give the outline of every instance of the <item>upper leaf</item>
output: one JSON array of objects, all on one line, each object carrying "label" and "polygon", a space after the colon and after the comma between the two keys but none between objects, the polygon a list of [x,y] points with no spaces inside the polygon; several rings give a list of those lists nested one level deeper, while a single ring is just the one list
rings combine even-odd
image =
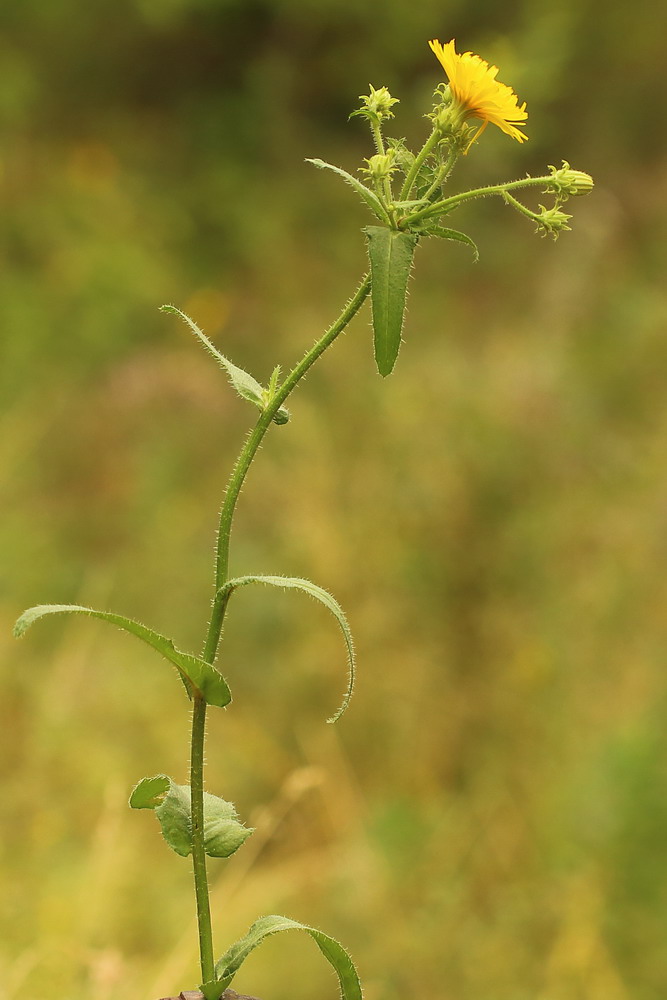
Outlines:
[{"label": "upper leaf", "polygon": [[348,686],[340,706],[328,722],[333,723],[337,721],[349,705],[354,685],[356,669],[356,662],[352,634],[343,610],[333,596],[324,589],[305,579],[276,576],[260,576],[250,575],[229,580],[220,591],[221,595],[228,600],[231,594],[235,589],[249,584],[256,583],[284,588],[301,590],[322,603],[336,618],[343,634],[348,658]]},{"label": "upper leaf", "polygon": [[378,370],[383,377],[392,372],[400,347],[407,292],[407,286],[415,250],[419,237],[412,233],[393,230],[383,227],[366,227],[365,232],[368,239],[368,249],[371,267],[371,291],[375,357]]},{"label": "upper leaf", "polygon": [[[233,387],[241,397],[250,401],[263,410],[270,401],[266,392],[261,385],[254,377],[234,364],[222,354],[189,316],[173,305],[162,305],[161,311],[177,315],[181,317],[204,347],[225,370]],[[289,419],[289,412],[286,407],[280,406],[273,419],[276,424],[285,424]]]},{"label": "upper leaf", "polygon": [[[166,775],[158,775],[154,777],[142,779],[133,790],[129,802],[131,808],[139,809],[144,808],[154,809],[160,824],[164,839],[177,854],[184,857],[192,852],[191,787],[178,785]],[[206,854],[212,857],[227,858],[239,848],[253,831],[239,822],[234,806],[226,800],[204,792],[204,842]]]},{"label": "upper leaf", "polygon": [[19,637],[37,620],[47,615],[69,613],[81,614],[106,621],[134,635],[159,652],[176,667],[191,698],[196,694],[204,698],[207,703],[219,707],[225,707],[231,700],[231,694],[224,678],[213,666],[200,658],[180,651],[174,645],[173,641],[138,622],[120,615],[75,605],[43,605],[30,608],[21,615],[14,626],[14,636]]},{"label": "upper leaf", "polygon": [[232,981],[240,966],[248,956],[264,939],[273,934],[294,929],[304,931],[311,936],[324,956],[334,969],[338,978],[342,1000],[362,1000],[362,993],[359,979],[354,963],[344,948],[333,938],[314,928],[282,916],[272,915],[258,919],[250,928],[246,936],[235,943],[218,962],[215,967],[216,981],[205,985],[201,988],[207,1000],[217,1000]]},{"label": "upper leaf", "polygon": [[328,169],[339,175],[349,184],[353,187],[377,218],[384,222],[389,222],[387,213],[377,195],[352,175],[343,169],[318,158],[307,158],[306,162],[310,163],[321,169]]},{"label": "upper leaf", "polygon": [[437,237],[442,239],[461,242],[469,246],[473,251],[475,261],[479,260],[479,251],[475,242],[466,234],[462,232],[434,224],[436,225],[428,225],[422,230],[420,230],[420,235],[431,236]]}]

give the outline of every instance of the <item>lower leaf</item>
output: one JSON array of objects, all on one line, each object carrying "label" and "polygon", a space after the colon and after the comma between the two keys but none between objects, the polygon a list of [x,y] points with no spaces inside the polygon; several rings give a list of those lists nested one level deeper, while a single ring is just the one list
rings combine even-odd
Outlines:
[{"label": "lower leaf", "polygon": [[303,930],[311,936],[324,956],[334,969],[338,978],[342,1000],[362,1000],[361,986],[355,966],[347,952],[336,940],[316,929],[285,917],[276,915],[271,915],[259,919],[250,928],[246,936],[235,943],[216,964],[215,973],[218,978],[215,983],[207,983],[201,988],[207,1000],[216,1000],[230,984],[241,965],[252,951],[268,937],[278,932],[290,930]]},{"label": "lower leaf", "polygon": [[[178,785],[165,774],[152,777],[142,779],[133,790],[129,802],[131,808],[140,809],[144,808],[153,809],[159,821],[164,839],[171,848],[183,858],[192,853],[191,787]],[[253,831],[239,822],[234,806],[223,799],[204,792],[204,841],[206,854],[212,857],[228,857],[236,851]]]}]

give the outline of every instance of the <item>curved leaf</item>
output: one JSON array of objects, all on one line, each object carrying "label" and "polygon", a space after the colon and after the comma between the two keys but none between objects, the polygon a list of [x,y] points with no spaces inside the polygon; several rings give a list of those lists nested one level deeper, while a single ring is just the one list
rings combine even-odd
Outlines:
[{"label": "curved leaf", "polygon": [[352,634],[344,612],[332,595],[322,588],[305,579],[276,576],[260,576],[250,575],[229,580],[219,592],[226,603],[233,591],[238,588],[249,584],[256,583],[283,588],[300,590],[322,603],[336,618],[344,638],[348,660],[348,685],[342,702],[334,715],[326,721],[332,724],[339,719],[349,705],[354,685],[356,669],[356,662]]},{"label": "curved leaf", "polygon": [[[178,785],[165,774],[142,779],[132,791],[129,802],[131,809],[153,809],[159,821],[164,839],[175,852],[184,857],[190,855],[192,850],[191,787]],[[226,858],[235,853],[253,831],[240,823],[234,805],[217,796],[204,792],[204,842],[206,854],[212,857]]]},{"label": "curved leaf", "polygon": [[439,226],[432,226],[423,230],[422,234],[426,236],[434,236],[442,239],[456,241],[464,243],[473,250],[475,261],[479,260],[479,252],[476,243],[465,233],[452,229]]},{"label": "curved leaf", "polygon": [[[181,310],[172,305],[163,305],[160,311],[170,313],[178,316],[184,321],[206,350],[210,353],[226,372],[233,387],[241,397],[248,400],[264,411],[268,401],[267,394],[259,382],[252,376],[244,370],[235,365],[220,352],[191,318]],[[281,406],[272,420],[277,424],[285,424],[289,419],[289,412],[286,408]]]},{"label": "curved leaf", "polygon": [[371,267],[372,287],[371,291],[375,358],[379,373],[384,377],[390,374],[394,367],[400,346],[408,283],[415,250],[419,236],[413,233],[372,226],[365,229],[368,240],[368,249]]},{"label": "curved leaf", "polygon": [[343,169],[318,158],[306,158],[306,162],[310,163],[321,169],[329,169],[343,178],[361,197],[374,214],[383,222],[389,222],[388,215],[376,194],[368,188],[356,178]]},{"label": "curved leaf", "polygon": [[37,620],[48,615],[70,613],[81,614],[106,621],[136,636],[157,651],[177,668],[191,699],[195,693],[201,696],[209,704],[219,707],[225,707],[231,700],[231,694],[224,678],[212,665],[197,657],[182,652],[175,647],[173,641],[136,621],[114,613],[100,611],[76,605],[41,605],[26,610],[19,618],[14,627],[14,634],[18,639]]},{"label": "curved leaf", "polygon": [[130,808],[137,809],[156,809],[164,800],[170,788],[172,781],[168,776],[161,774],[148,778],[144,778],[140,780],[131,793],[129,801]]},{"label": "curved leaf", "polygon": [[208,1000],[217,1000],[223,990],[228,987],[242,963],[248,956],[266,937],[282,931],[295,930],[303,930],[311,936],[324,956],[334,969],[338,978],[342,1000],[362,1000],[361,986],[355,966],[345,949],[333,938],[316,929],[282,916],[272,915],[261,918],[254,923],[245,937],[236,942],[216,964],[215,973],[218,978],[215,983],[206,984],[201,988]]}]

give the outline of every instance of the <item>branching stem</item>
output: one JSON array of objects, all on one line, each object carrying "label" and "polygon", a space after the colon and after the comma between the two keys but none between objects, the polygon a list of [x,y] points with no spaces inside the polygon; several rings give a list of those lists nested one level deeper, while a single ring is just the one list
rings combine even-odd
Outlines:
[{"label": "branching stem", "polygon": [[[369,293],[371,284],[370,275],[366,275],[352,298],[345,307],[338,318],[292,370],[275,392],[248,437],[236,461],[226,489],[221,510],[217,542],[215,570],[215,595],[202,658],[212,664],[216,656],[220,639],[228,597],[222,589],[228,578],[230,539],[233,519],[239,494],[248,471],[260,445],[278,410],[311,367],[347,326],[359,310]],[[215,977],[204,836],[203,779],[206,705],[203,699],[195,697],[192,722],[191,773],[192,853],[200,947],[202,983],[211,982]]]},{"label": "branching stem", "polygon": [[417,211],[402,221],[401,227],[410,226],[417,222],[446,213],[463,202],[494,195],[504,196],[508,191],[547,184],[552,180],[551,176],[543,176],[539,177],[528,177],[516,181],[475,189],[451,196]]}]

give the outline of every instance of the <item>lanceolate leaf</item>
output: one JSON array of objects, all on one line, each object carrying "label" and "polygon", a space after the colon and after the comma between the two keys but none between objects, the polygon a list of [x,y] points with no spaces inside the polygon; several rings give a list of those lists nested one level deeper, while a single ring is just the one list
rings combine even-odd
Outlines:
[{"label": "lanceolate leaf", "polygon": [[232,981],[238,969],[251,952],[269,936],[282,931],[295,930],[302,930],[311,936],[326,959],[331,964],[337,975],[342,1000],[362,1000],[361,986],[355,966],[347,952],[336,940],[316,929],[282,916],[272,915],[257,920],[251,927],[247,935],[232,946],[216,965],[215,972],[217,979],[215,983],[206,984],[201,988],[208,1000],[216,1000]]},{"label": "lanceolate leaf", "polygon": [[224,708],[231,700],[231,694],[224,678],[212,665],[197,657],[182,652],[176,648],[171,640],[136,621],[117,614],[95,610],[77,605],[41,605],[26,610],[17,621],[14,627],[14,636],[19,637],[37,620],[48,615],[73,613],[85,615],[106,621],[136,636],[157,651],[177,668],[186,688],[188,695],[192,698],[196,693],[202,696],[208,704]]},{"label": "lanceolate leaf", "polygon": [[393,369],[400,347],[408,281],[418,236],[411,233],[396,231],[383,227],[366,227],[371,268],[371,288],[375,357],[379,373],[383,376],[390,374]]},{"label": "lanceolate leaf", "polygon": [[221,594],[226,602],[233,591],[238,588],[249,584],[256,583],[283,588],[299,589],[319,601],[335,616],[341,629],[346,646],[348,661],[348,686],[341,705],[332,717],[326,721],[331,723],[336,722],[347,708],[352,694],[355,677],[356,665],[352,634],[343,610],[333,596],[322,588],[305,579],[276,576],[256,576],[252,575],[229,580],[221,590]]},{"label": "lanceolate leaf", "polygon": [[456,241],[464,243],[472,249],[476,262],[479,258],[479,252],[476,244],[466,233],[455,230],[435,225],[423,229],[423,235],[434,236],[442,239]]},{"label": "lanceolate leaf", "polygon": [[[185,322],[198,340],[226,372],[232,385],[240,396],[252,402],[263,411],[267,403],[267,398],[262,386],[254,377],[234,364],[221,353],[217,349],[193,320],[182,311],[173,305],[165,305],[161,307],[161,311],[177,315]],[[284,407],[280,407],[273,419],[276,424],[285,424],[289,419],[289,411]]]},{"label": "lanceolate leaf", "polygon": [[[159,821],[164,839],[175,852],[184,857],[192,853],[191,796],[190,786],[177,785],[166,774],[142,779],[134,789],[129,800],[131,808],[139,809],[146,808],[154,810]],[[239,848],[253,831],[239,822],[234,805],[210,793],[204,793],[204,841],[206,854],[212,857],[227,858]]]},{"label": "lanceolate leaf", "polygon": [[329,169],[343,178],[361,197],[377,218],[384,222],[388,222],[388,216],[377,195],[368,188],[356,178],[343,169],[328,163],[318,158],[307,158],[306,162],[310,163],[321,169]]}]

